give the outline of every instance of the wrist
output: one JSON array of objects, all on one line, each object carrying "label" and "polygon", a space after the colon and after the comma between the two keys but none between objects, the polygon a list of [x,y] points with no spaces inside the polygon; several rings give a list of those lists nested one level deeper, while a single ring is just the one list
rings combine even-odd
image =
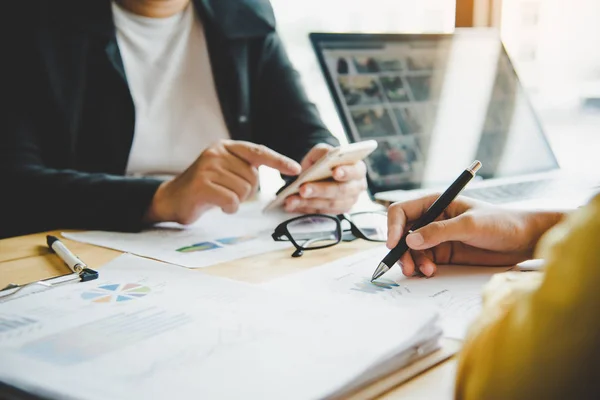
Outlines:
[{"label": "wrist", "polygon": [[174,221],[174,218],[171,211],[170,203],[168,200],[168,188],[169,180],[160,184],[156,191],[148,208],[144,216],[144,222],[153,224],[154,223]]},{"label": "wrist", "polygon": [[532,240],[530,246],[532,254],[540,238],[549,230],[562,221],[566,214],[566,212],[558,211],[535,211],[529,213],[529,220],[530,232]]}]

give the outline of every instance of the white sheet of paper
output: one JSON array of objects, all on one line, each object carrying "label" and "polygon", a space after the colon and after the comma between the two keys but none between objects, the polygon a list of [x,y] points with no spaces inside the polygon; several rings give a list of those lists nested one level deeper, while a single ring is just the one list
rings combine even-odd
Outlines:
[{"label": "white sheet of paper", "polygon": [[285,295],[248,284],[211,276],[127,254],[121,256],[102,268],[98,281],[70,284],[0,304],[0,380],[53,397],[87,399],[205,399],[255,398],[260,399],[306,399],[321,398],[355,380],[366,371],[415,344],[436,322],[436,310],[424,308],[392,308],[374,309],[360,305],[332,306],[324,302]]},{"label": "white sheet of paper", "polygon": [[439,266],[437,273],[432,279],[418,276],[406,278],[397,265],[374,283],[369,282],[374,270],[389,250],[383,246],[362,252],[307,271],[298,273],[266,282],[261,286],[274,290],[290,293],[304,293],[306,297],[321,296],[356,299],[365,304],[370,304],[373,309],[383,306],[394,306],[405,307],[412,304],[425,304],[436,307],[440,310],[441,322],[446,338],[464,339],[468,327],[481,309],[481,288],[495,273],[507,271],[511,267]]},{"label": "white sheet of paper", "polygon": [[289,242],[275,242],[270,235],[278,224],[294,216],[278,210],[265,214],[261,212],[265,202],[257,201],[243,204],[237,213],[232,215],[225,214],[219,209],[214,209],[206,213],[195,223],[189,226],[183,226],[176,224],[163,224],[139,233],[131,233],[96,231],[90,231],[78,233],[63,233],[63,237],[90,244],[97,245],[167,262],[190,268],[200,268],[281,249],[293,247]]}]

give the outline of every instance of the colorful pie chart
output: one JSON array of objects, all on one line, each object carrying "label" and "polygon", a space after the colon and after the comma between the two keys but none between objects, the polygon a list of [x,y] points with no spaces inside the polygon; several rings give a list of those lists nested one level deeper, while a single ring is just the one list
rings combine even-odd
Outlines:
[{"label": "colorful pie chart", "polygon": [[151,292],[151,289],[147,286],[142,285],[135,283],[130,283],[120,284],[116,283],[114,284],[105,284],[84,292],[81,295],[82,299],[97,303],[106,303],[125,302],[141,298],[145,296]]}]

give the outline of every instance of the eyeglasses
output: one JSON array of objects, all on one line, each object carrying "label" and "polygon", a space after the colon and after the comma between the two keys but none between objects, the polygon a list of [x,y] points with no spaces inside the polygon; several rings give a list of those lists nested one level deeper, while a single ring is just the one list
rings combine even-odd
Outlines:
[{"label": "eyeglasses", "polygon": [[359,238],[370,241],[383,242],[387,241],[387,214],[383,212],[360,212],[349,214],[340,214],[336,216],[324,214],[309,214],[293,218],[282,223],[275,228],[272,237],[275,241],[289,241],[296,247],[296,251],[291,256],[300,258],[305,250],[313,250],[331,247],[346,239],[349,235],[353,235],[352,239]]}]

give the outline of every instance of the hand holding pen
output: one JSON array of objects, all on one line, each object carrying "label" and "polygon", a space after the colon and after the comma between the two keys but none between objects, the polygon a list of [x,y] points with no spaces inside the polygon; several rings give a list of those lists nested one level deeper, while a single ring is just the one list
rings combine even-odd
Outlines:
[{"label": "hand holding pen", "polygon": [[428,277],[434,275],[438,265],[453,265],[504,266],[517,264],[532,257],[534,249],[541,236],[564,217],[564,212],[547,210],[533,210],[529,211],[499,207],[485,202],[462,197],[455,198],[435,221],[419,229],[414,229],[413,233],[407,233],[439,197],[439,195],[429,195],[421,198],[394,204],[388,209],[388,248],[394,248],[404,235],[408,249],[399,260],[404,275],[411,277],[416,270]]},{"label": "hand holding pen", "polygon": [[450,204],[458,195],[466,185],[475,175],[482,165],[480,161],[474,161],[469,167],[465,169],[453,183],[433,202],[418,220],[413,223],[410,230],[405,233],[379,264],[373,274],[371,281],[373,281],[380,277],[390,269],[409,249],[406,241],[408,236],[411,232],[424,227],[432,222],[441,215]]}]

